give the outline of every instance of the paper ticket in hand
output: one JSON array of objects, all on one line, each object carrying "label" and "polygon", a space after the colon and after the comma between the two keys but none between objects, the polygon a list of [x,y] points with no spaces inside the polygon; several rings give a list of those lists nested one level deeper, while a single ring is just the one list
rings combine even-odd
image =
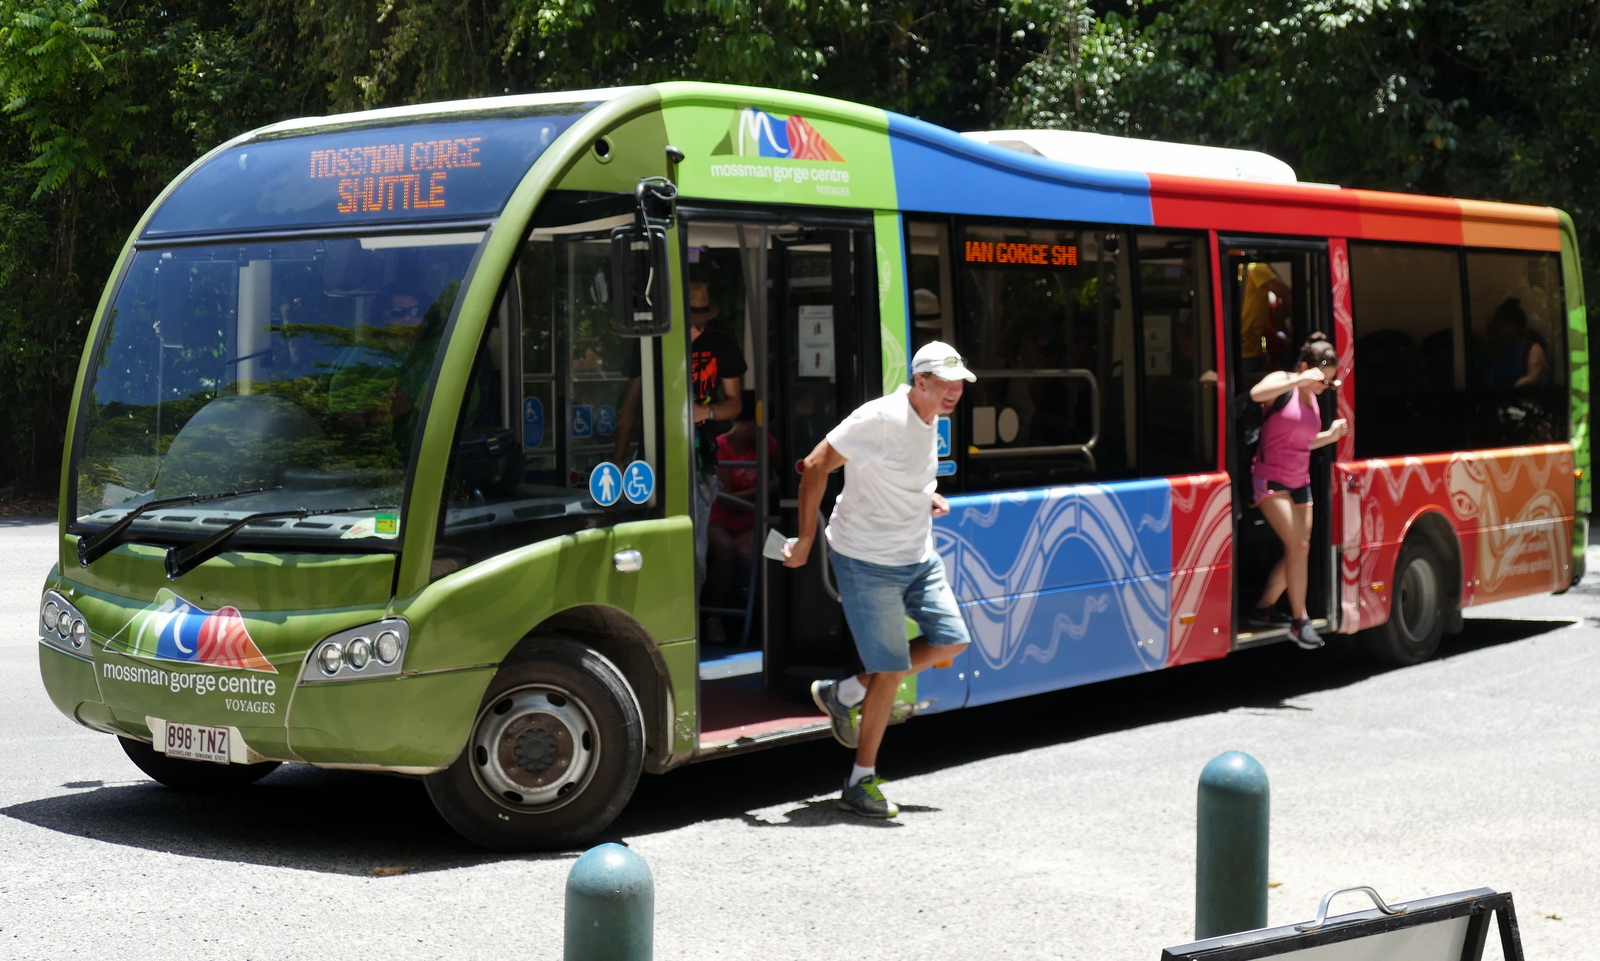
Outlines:
[{"label": "paper ticket in hand", "polygon": [[791,545],[797,542],[799,538],[788,538],[776,529],[769,529],[763,548],[762,554],[766,558],[780,562],[785,560],[783,549],[786,543]]}]

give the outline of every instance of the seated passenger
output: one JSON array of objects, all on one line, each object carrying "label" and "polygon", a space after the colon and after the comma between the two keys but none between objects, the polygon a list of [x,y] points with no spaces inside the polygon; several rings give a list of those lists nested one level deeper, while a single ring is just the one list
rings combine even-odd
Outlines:
[{"label": "seated passenger", "polygon": [[[742,591],[748,586],[754,546],[755,513],[720,497],[711,508],[708,531],[707,596],[712,606],[737,607],[746,603]],[[753,505],[758,511],[764,498],[758,490],[756,467],[725,467],[726,462],[754,462],[757,458],[756,443],[759,435],[753,398],[747,393],[738,416],[730,430],[717,438],[718,478],[722,492]],[[776,439],[768,434],[769,465],[779,455],[779,446]],[[774,480],[769,478],[769,489]]]},{"label": "seated passenger", "polygon": [[1489,322],[1487,351],[1491,385],[1497,387],[1542,387],[1550,384],[1549,347],[1543,336],[1531,328],[1519,298],[1512,297],[1501,303],[1495,310]]}]

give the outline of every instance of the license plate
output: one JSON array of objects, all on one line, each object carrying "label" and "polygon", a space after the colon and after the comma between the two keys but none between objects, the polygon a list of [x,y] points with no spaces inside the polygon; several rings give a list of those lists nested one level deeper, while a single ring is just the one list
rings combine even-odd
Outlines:
[{"label": "license plate", "polygon": [[166,722],[164,751],[170,757],[206,761],[223,764],[229,764],[229,728]]}]

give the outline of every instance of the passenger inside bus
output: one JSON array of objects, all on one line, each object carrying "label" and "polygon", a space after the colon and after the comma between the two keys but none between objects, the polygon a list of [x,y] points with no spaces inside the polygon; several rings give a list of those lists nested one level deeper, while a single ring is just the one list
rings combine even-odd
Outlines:
[{"label": "passenger inside bus", "polygon": [[1491,384],[1496,387],[1515,387],[1546,386],[1549,382],[1548,363],[1549,347],[1543,336],[1529,327],[1528,317],[1517,297],[1510,297],[1498,305],[1489,321],[1486,363]]},{"label": "passenger inside bus", "polygon": [[1286,322],[1291,315],[1291,290],[1270,263],[1253,262],[1245,265],[1245,284],[1240,310],[1240,355],[1243,374],[1259,374],[1275,369],[1283,369],[1293,346]]},{"label": "passenger inside bus", "polygon": [[[726,609],[745,608],[750,598],[755,517],[760,501],[756,470],[758,428],[756,421],[754,391],[746,391],[740,412],[730,429],[716,438],[720,494],[711,509],[708,532],[706,600],[709,605]],[[776,435],[768,434],[768,464],[775,464],[780,448]],[[725,637],[729,626],[720,618],[709,618],[708,623],[708,641],[719,633],[710,623],[721,623]],[[775,471],[769,470],[768,491],[776,489]]]}]

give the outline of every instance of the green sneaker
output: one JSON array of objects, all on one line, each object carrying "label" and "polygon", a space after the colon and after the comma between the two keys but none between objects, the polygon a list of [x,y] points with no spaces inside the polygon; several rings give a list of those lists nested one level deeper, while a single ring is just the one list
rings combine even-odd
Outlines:
[{"label": "green sneaker", "polygon": [[899,807],[886,799],[881,790],[882,779],[874,775],[862,778],[856,785],[849,785],[844,788],[837,805],[841,809],[851,811],[863,817],[893,818],[899,815]]},{"label": "green sneaker", "polygon": [[837,681],[829,680],[814,681],[810,689],[813,700],[819,710],[828,715],[832,723],[832,733],[836,740],[845,747],[854,750],[858,746],[860,709],[846,707],[837,696]]}]

